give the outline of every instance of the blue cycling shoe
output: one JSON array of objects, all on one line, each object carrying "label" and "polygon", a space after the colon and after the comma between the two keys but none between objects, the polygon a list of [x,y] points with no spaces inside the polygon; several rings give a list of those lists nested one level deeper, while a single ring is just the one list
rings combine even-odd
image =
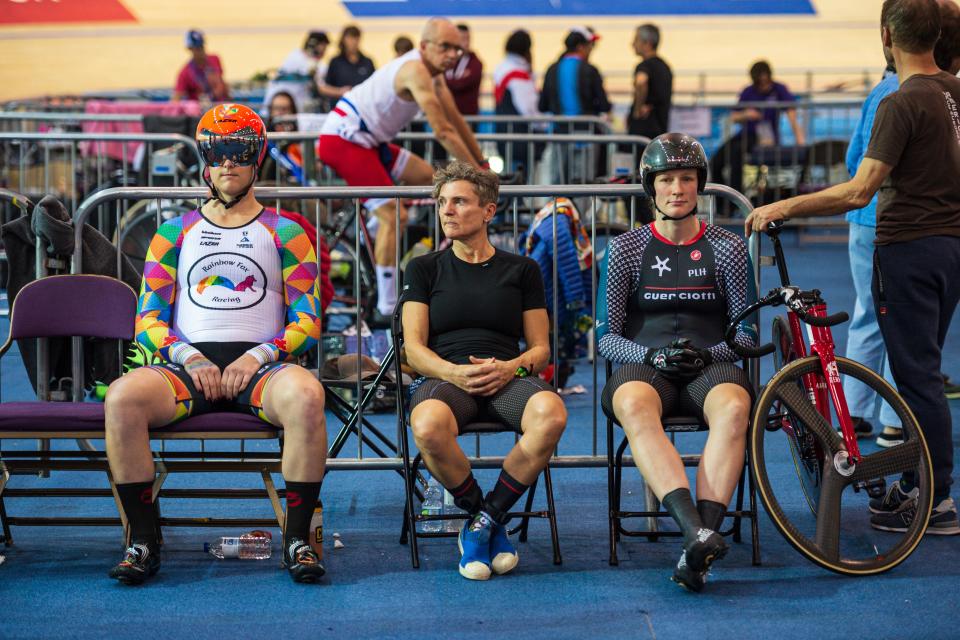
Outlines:
[{"label": "blue cycling shoe", "polygon": [[516,547],[512,544],[507,535],[507,530],[506,525],[494,524],[490,539],[490,549],[489,553],[493,572],[499,575],[507,574],[517,566],[519,559]]},{"label": "blue cycling shoe", "polygon": [[458,538],[458,545],[461,555],[459,566],[459,573],[466,578],[473,580],[488,580],[491,574],[490,541],[494,523],[485,513],[480,513],[464,523]]}]

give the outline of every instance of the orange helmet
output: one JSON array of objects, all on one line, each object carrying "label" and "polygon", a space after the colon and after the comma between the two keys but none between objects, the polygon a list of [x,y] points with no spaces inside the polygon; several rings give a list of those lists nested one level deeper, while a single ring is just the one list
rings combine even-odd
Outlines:
[{"label": "orange helmet", "polygon": [[201,156],[208,167],[218,167],[227,159],[239,166],[255,165],[259,170],[267,150],[265,125],[257,113],[248,107],[240,104],[227,103],[218,105],[207,111],[200,120],[196,132],[196,143]]}]

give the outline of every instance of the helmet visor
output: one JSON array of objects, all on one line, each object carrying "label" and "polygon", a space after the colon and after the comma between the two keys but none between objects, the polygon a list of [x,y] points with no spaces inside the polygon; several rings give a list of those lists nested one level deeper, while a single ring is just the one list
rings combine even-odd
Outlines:
[{"label": "helmet visor", "polygon": [[210,167],[220,167],[228,160],[237,166],[250,166],[256,164],[259,156],[259,139],[254,136],[240,136],[232,135],[224,136],[211,134],[198,142],[199,148],[206,164]]}]

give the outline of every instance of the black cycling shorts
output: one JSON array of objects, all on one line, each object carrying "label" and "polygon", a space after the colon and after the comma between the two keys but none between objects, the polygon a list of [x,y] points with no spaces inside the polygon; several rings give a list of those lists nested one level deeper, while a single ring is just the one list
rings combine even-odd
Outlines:
[{"label": "black cycling shorts", "polygon": [[428,399],[440,400],[450,407],[456,419],[459,433],[467,425],[474,422],[500,422],[517,432],[521,432],[521,419],[527,403],[532,396],[542,391],[557,392],[551,384],[535,376],[514,378],[492,396],[477,396],[471,395],[452,383],[433,378],[418,380],[410,402],[411,411],[421,402]]},{"label": "black cycling shorts", "polygon": [[604,386],[601,398],[601,406],[607,417],[616,421],[612,403],[613,395],[622,384],[634,381],[645,382],[651,385],[659,395],[662,405],[662,417],[681,416],[692,416],[704,422],[703,408],[707,395],[711,389],[720,384],[727,383],[737,384],[747,390],[751,398],[755,400],[753,388],[746,371],[739,365],[729,362],[712,363],[704,368],[699,376],[687,383],[672,380],[665,377],[650,365],[633,363],[625,364],[615,370]]}]

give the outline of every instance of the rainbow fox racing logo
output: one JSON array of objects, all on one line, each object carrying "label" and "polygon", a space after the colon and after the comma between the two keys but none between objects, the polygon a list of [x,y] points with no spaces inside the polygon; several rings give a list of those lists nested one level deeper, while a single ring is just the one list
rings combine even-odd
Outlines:
[{"label": "rainbow fox racing logo", "polygon": [[246,291],[255,292],[253,286],[256,281],[254,275],[249,275],[242,281],[236,284],[227,278],[220,276],[209,276],[202,279],[197,286],[197,294],[203,294],[204,290],[212,286],[219,286],[227,288],[233,291],[240,292]]}]

